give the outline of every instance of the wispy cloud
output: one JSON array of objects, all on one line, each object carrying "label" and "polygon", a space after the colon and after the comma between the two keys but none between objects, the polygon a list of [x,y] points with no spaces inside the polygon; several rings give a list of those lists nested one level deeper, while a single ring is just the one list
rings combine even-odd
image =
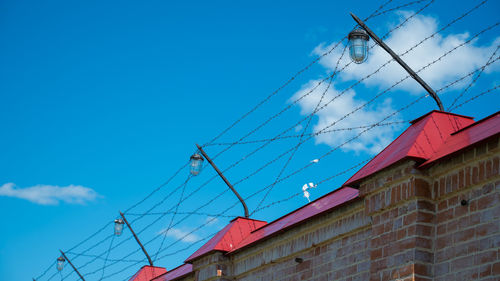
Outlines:
[{"label": "wispy cloud", "polygon": [[201,240],[199,236],[187,230],[183,230],[178,228],[172,228],[167,231],[167,229],[161,230],[159,233],[183,242],[188,243],[197,242],[195,241]]},{"label": "wispy cloud", "polygon": [[217,217],[207,216],[205,220],[205,224],[208,226],[214,225],[215,224],[219,221]]},{"label": "wispy cloud", "polygon": [[14,183],[7,183],[0,186],[0,196],[13,197],[27,200],[34,203],[44,205],[56,205],[60,202],[63,202],[71,204],[84,204],[87,202],[94,200],[101,196],[91,188],[78,185],[71,185],[62,187],[51,185],[37,185],[25,188],[18,188]]},{"label": "wispy cloud", "polygon": [[[488,59],[500,42],[500,37],[490,44],[479,46],[476,40],[459,48],[428,68],[418,74],[435,89],[436,89],[485,64]],[[359,129],[316,135],[315,142],[325,144],[335,147],[341,144],[344,151],[365,152],[372,154],[376,154],[394,138],[394,133],[400,125],[375,127],[357,137],[363,129]],[[418,15],[401,27],[397,29],[384,41],[398,54],[403,52],[438,30],[438,19],[429,16]],[[444,53],[468,40],[471,36],[467,33],[443,35],[437,34],[402,58],[416,71],[436,59]],[[341,119],[345,115],[364,104],[365,100],[356,95],[355,91],[351,89],[316,114],[318,118],[313,128],[314,132],[318,132],[328,125]],[[384,99],[370,106],[363,107],[355,113],[340,121],[331,129],[353,127],[375,123],[395,111],[391,99]],[[367,61],[361,65],[353,64],[343,70],[339,75],[340,82],[358,80],[372,73],[391,58],[381,47],[376,46],[370,50],[370,55]],[[369,87],[379,87],[383,89],[392,85],[408,74],[398,64],[393,62],[362,83]],[[310,114],[314,110],[326,88],[324,84],[298,103],[301,108],[301,114]],[[320,62],[329,72],[333,71],[344,47],[339,45],[330,55],[323,58]],[[408,79],[397,87],[411,93],[419,93],[424,90],[412,79]],[[302,87],[292,98],[293,100],[310,91],[319,81],[311,80]],[[335,82],[326,92],[323,102],[328,101],[340,93]],[[332,47],[321,44],[314,49],[313,53],[317,55],[323,54]],[[500,70],[500,63],[495,63],[485,70],[485,74]],[[340,62],[339,68],[348,63],[350,59],[346,53]],[[400,114],[395,114],[388,122],[401,120]],[[410,12],[400,12],[401,20],[409,16]],[[464,86],[458,84],[454,87]],[[355,136],[355,140],[349,142]],[[465,79],[463,83],[469,82]]]}]

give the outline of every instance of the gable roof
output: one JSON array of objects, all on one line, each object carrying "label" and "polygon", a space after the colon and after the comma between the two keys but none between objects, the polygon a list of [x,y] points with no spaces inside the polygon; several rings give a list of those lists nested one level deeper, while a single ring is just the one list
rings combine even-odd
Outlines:
[{"label": "gable roof", "polygon": [[185,262],[188,263],[195,259],[200,257],[210,252],[215,251],[219,251],[228,252],[238,247],[241,241],[250,234],[250,232],[266,224],[266,222],[242,217],[238,217],[234,219],[205,244],[188,258]]},{"label": "gable roof", "polygon": [[434,110],[411,122],[411,126],[407,129],[381,152],[351,177],[343,186],[351,186],[357,183],[362,179],[379,171],[405,158],[412,158],[423,162],[431,158],[445,142],[451,134],[474,123],[473,119],[470,117]]},{"label": "gable roof", "polygon": [[487,139],[500,133],[500,111],[485,118],[451,134],[451,135],[431,157],[425,162],[418,167],[422,168],[427,167],[437,161],[458,151],[462,150],[467,147]]},{"label": "gable roof", "polygon": [[146,265],[141,268],[136,274],[129,279],[129,281],[149,281],[154,278],[158,276],[167,272],[165,268]]}]

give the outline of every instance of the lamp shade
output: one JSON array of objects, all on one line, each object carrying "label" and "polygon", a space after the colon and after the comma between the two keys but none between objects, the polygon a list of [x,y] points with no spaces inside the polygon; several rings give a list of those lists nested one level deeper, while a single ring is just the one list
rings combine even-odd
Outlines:
[{"label": "lamp shade", "polygon": [[64,267],[65,260],[64,257],[61,256],[57,258],[57,265],[56,263],[57,269],[58,271],[62,271]]},{"label": "lamp shade", "polygon": [[356,29],[349,33],[348,37],[349,41],[349,53],[352,61],[357,64],[363,63],[367,59],[368,55],[368,45],[369,37],[367,33],[362,29]]},{"label": "lamp shade", "polygon": [[196,153],[190,157],[190,173],[195,176],[199,174],[201,171],[204,159],[203,158],[200,154]]},{"label": "lamp shade", "polygon": [[115,222],[114,229],[114,233],[116,236],[120,236],[121,235],[123,231],[124,223],[123,219],[119,218],[120,219],[115,219],[114,224]]}]

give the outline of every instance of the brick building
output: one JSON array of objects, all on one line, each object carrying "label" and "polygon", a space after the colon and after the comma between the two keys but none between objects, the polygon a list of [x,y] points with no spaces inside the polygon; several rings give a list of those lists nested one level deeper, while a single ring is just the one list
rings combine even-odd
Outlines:
[{"label": "brick building", "polygon": [[410,127],[338,189],[270,223],[240,217],[236,218],[178,267],[167,271],[161,268],[145,266],[131,280],[137,281],[240,280],[467,280],[500,280],[500,185],[499,162],[500,111],[475,123],[470,117],[437,111],[433,111],[411,122]]}]

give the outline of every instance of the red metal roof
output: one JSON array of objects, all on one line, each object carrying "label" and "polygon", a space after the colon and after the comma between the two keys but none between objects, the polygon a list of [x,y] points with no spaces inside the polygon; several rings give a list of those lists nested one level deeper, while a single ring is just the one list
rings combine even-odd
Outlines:
[{"label": "red metal roof", "polygon": [[133,277],[128,280],[131,281],[149,281],[154,278],[158,276],[167,272],[165,268],[146,265],[141,268]]},{"label": "red metal roof", "polygon": [[474,123],[471,117],[464,116],[440,111],[431,111],[425,115],[411,122],[411,126],[381,152],[349,179],[343,186],[348,186],[356,183],[360,180],[381,170],[405,158],[416,158],[425,161],[431,158],[442,146],[452,133],[461,129]]},{"label": "red metal roof", "polygon": [[250,232],[266,224],[266,222],[242,217],[238,217],[234,219],[205,244],[188,258],[185,262],[189,262],[196,258],[215,250],[220,251],[228,252],[238,247],[241,241],[250,234]]},{"label": "red metal roof", "polygon": [[192,272],[192,264],[184,264],[180,266],[171,270],[171,271],[165,273],[155,278],[151,279],[151,281],[168,281],[176,279],[186,275]]},{"label": "red metal roof", "polygon": [[479,121],[452,134],[430,158],[419,167],[425,167],[440,159],[474,144],[500,133],[500,111]]},{"label": "red metal roof", "polygon": [[323,213],[358,197],[359,191],[355,188],[345,187],[334,191],[300,208],[266,225],[254,231],[241,242],[232,252],[237,251],[253,243],[271,236],[291,227],[307,220],[321,213]]}]

